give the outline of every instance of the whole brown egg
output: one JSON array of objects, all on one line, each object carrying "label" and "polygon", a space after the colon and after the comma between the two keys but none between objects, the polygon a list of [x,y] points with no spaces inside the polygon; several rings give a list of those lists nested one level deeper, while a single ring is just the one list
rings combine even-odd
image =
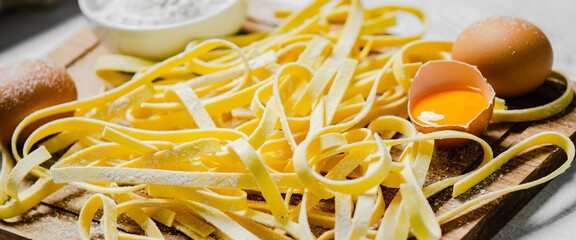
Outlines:
[{"label": "whole brown egg", "polygon": [[[9,142],[16,127],[24,118],[35,111],[55,105],[75,100],[77,99],[77,92],[75,84],[71,76],[67,73],[66,68],[53,61],[45,59],[24,59],[26,60],[16,61],[0,69],[0,142]],[[70,112],[45,118],[34,122],[24,129],[18,140],[19,143],[23,143],[31,132],[46,122],[67,116],[71,116]]]},{"label": "whole brown egg", "polygon": [[551,45],[545,34],[537,27],[524,19],[506,16],[487,18],[472,24],[461,33],[454,43],[452,51],[452,59],[476,65],[483,75],[492,86],[498,97],[506,98],[520,96],[535,90],[544,82],[551,72],[553,60],[553,53]]}]

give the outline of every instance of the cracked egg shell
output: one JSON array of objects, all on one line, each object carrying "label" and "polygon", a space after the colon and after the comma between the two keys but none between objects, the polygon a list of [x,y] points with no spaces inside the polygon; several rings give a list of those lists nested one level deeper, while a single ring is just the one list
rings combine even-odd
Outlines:
[{"label": "cracked egg shell", "polygon": [[[437,61],[430,61],[422,65],[415,76],[409,92],[408,112],[410,119],[418,131],[425,133],[429,133],[444,130],[452,130],[466,132],[478,136],[484,132],[491,119],[494,107],[495,92],[476,67],[466,63],[452,60],[439,60]],[[460,147],[466,145],[471,140],[458,138],[436,139],[435,144],[440,147]],[[424,108],[431,108],[425,111],[420,111]]]}]

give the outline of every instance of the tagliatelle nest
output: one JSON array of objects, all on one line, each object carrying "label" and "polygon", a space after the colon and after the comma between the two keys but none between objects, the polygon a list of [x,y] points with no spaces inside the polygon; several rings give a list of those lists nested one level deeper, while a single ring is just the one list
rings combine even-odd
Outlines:
[{"label": "tagliatelle nest", "polygon": [[[8,218],[24,213],[67,183],[97,193],[86,202],[80,214],[79,231],[82,239],[90,239],[90,224],[97,210],[103,206],[104,213],[101,222],[105,238],[145,239],[141,236],[118,232],[116,222],[119,214],[126,214],[140,226],[149,238],[164,238],[155,222],[174,227],[194,239],[228,238],[237,239],[313,239],[317,237],[321,239],[406,239],[410,233],[420,239],[437,239],[441,236],[440,224],[480,202],[548,181],[566,169],[574,157],[574,147],[567,137],[554,133],[544,133],[528,139],[495,158],[488,144],[480,138],[465,133],[448,131],[420,135],[406,118],[407,91],[411,80],[423,60],[446,59],[451,47],[451,42],[418,41],[428,24],[426,16],[415,7],[387,6],[365,10],[357,0],[348,4],[344,1],[329,8],[320,8],[329,1],[315,1],[303,10],[293,13],[270,32],[191,42],[184,52],[159,63],[122,55],[103,55],[96,68],[99,76],[119,86],[96,96],[41,110],[27,117],[16,130],[14,140],[25,126],[43,117],[72,110],[76,116],[53,121],[39,128],[26,140],[23,159],[17,153],[15,139],[12,150],[18,163],[11,169],[10,156],[4,151],[1,179],[5,201],[9,195],[16,200],[0,207],[0,218]],[[536,144],[556,144],[566,151],[569,160],[552,174],[532,182],[486,194],[436,218],[426,198],[452,185],[456,196],[478,183],[519,152]],[[433,140],[442,138],[468,138],[480,143],[484,152],[482,164],[472,172],[423,187],[434,148]],[[412,13],[423,21],[423,30],[414,36],[386,35],[386,29],[394,24],[397,10]],[[506,111],[501,104],[494,116],[498,120],[517,120],[510,116],[526,116],[525,112]],[[388,206],[384,202],[380,185],[400,189]],[[28,189],[19,193],[18,186],[28,173],[40,178]],[[333,199],[334,213],[313,208],[323,199]],[[38,166],[62,150],[66,151],[50,169]],[[392,161],[390,146],[406,144],[398,161]],[[258,192],[265,201],[249,201],[247,190]],[[555,104],[561,107],[573,95],[568,91]],[[32,151],[32,146],[52,134],[57,134]],[[314,236],[311,225],[323,227],[323,231]],[[390,132],[403,134],[404,138],[392,138]],[[559,73],[554,76],[570,85]],[[145,195],[134,193],[144,189]]]}]

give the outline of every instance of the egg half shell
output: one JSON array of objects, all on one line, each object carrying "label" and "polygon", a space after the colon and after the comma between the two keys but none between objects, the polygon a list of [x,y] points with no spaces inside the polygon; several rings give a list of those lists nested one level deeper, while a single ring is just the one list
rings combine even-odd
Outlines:
[{"label": "egg half shell", "polygon": [[[417,130],[423,133],[429,133],[444,130],[452,130],[466,132],[478,136],[484,132],[488,125],[492,116],[495,100],[495,93],[493,89],[476,67],[466,63],[452,60],[439,60],[437,61],[429,61],[421,66],[415,76],[409,92],[408,112],[411,120]],[[466,125],[454,125],[426,124],[416,119],[412,112],[415,101],[421,99],[425,96],[440,91],[454,89],[455,86],[465,86],[474,88],[478,90],[483,99],[487,101],[488,106]],[[459,138],[436,139],[436,145],[440,147],[458,147],[466,145],[471,140]]]}]

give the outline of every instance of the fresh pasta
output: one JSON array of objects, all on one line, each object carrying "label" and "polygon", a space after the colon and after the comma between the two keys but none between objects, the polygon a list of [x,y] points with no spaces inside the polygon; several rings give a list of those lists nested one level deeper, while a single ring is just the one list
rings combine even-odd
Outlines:
[{"label": "fresh pasta", "polygon": [[[95,96],[37,111],[23,120],[16,130],[12,141],[13,165],[7,149],[2,149],[1,194],[0,218],[8,218],[22,214],[68,183],[94,193],[84,206],[79,216],[79,234],[82,239],[90,239],[90,224],[97,210],[103,208],[101,224],[106,239],[164,239],[157,222],[175,228],[194,239],[291,239],[405,239],[411,236],[421,239],[437,239],[441,237],[440,224],[483,201],[548,181],[564,171],[574,158],[575,148],[568,138],[558,133],[546,132],[527,139],[495,158],[489,145],[479,137],[457,131],[444,131],[427,134],[418,133],[407,119],[407,93],[413,76],[424,61],[450,58],[451,42],[419,40],[429,24],[427,16],[416,7],[388,6],[364,9],[359,0],[345,1],[326,7],[328,0],[316,0],[302,10],[286,16],[283,22],[268,32],[191,42],[183,52],[159,63],[117,54],[102,55],[96,65],[96,74],[116,87]],[[568,161],[554,172],[538,180],[486,194],[436,218],[426,198],[453,185],[453,195],[458,196],[494,172],[508,160],[528,147],[543,144],[557,145],[567,153]],[[483,151],[483,159],[478,168],[468,173],[424,186],[434,147],[434,139],[467,138],[479,143]],[[506,110],[503,101],[499,102],[492,121],[528,121],[549,117],[561,111],[574,98],[570,81],[556,72],[550,77],[565,82],[567,90],[559,99],[545,106],[521,110]],[[395,24],[397,11],[412,13],[422,21],[422,30],[412,36],[388,35],[385,29]],[[64,112],[73,112],[75,116],[52,121],[37,129],[25,142],[21,156],[15,142],[23,128],[38,119]],[[117,231],[117,218],[124,213],[142,228],[144,236]],[[400,189],[386,207],[380,186]],[[31,187],[19,193],[19,185],[28,173],[38,178]],[[324,199],[333,199],[334,212],[319,211],[315,206]],[[391,147],[405,145],[398,161],[392,160]],[[57,161],[49,169],[39,165],[52,158]],[[260,196],[264,201],[250,200],[251,193]],[[323,232],[314,231],[311,226],[323,226]],[[5,203],[10,196],[14,201]]]}]

